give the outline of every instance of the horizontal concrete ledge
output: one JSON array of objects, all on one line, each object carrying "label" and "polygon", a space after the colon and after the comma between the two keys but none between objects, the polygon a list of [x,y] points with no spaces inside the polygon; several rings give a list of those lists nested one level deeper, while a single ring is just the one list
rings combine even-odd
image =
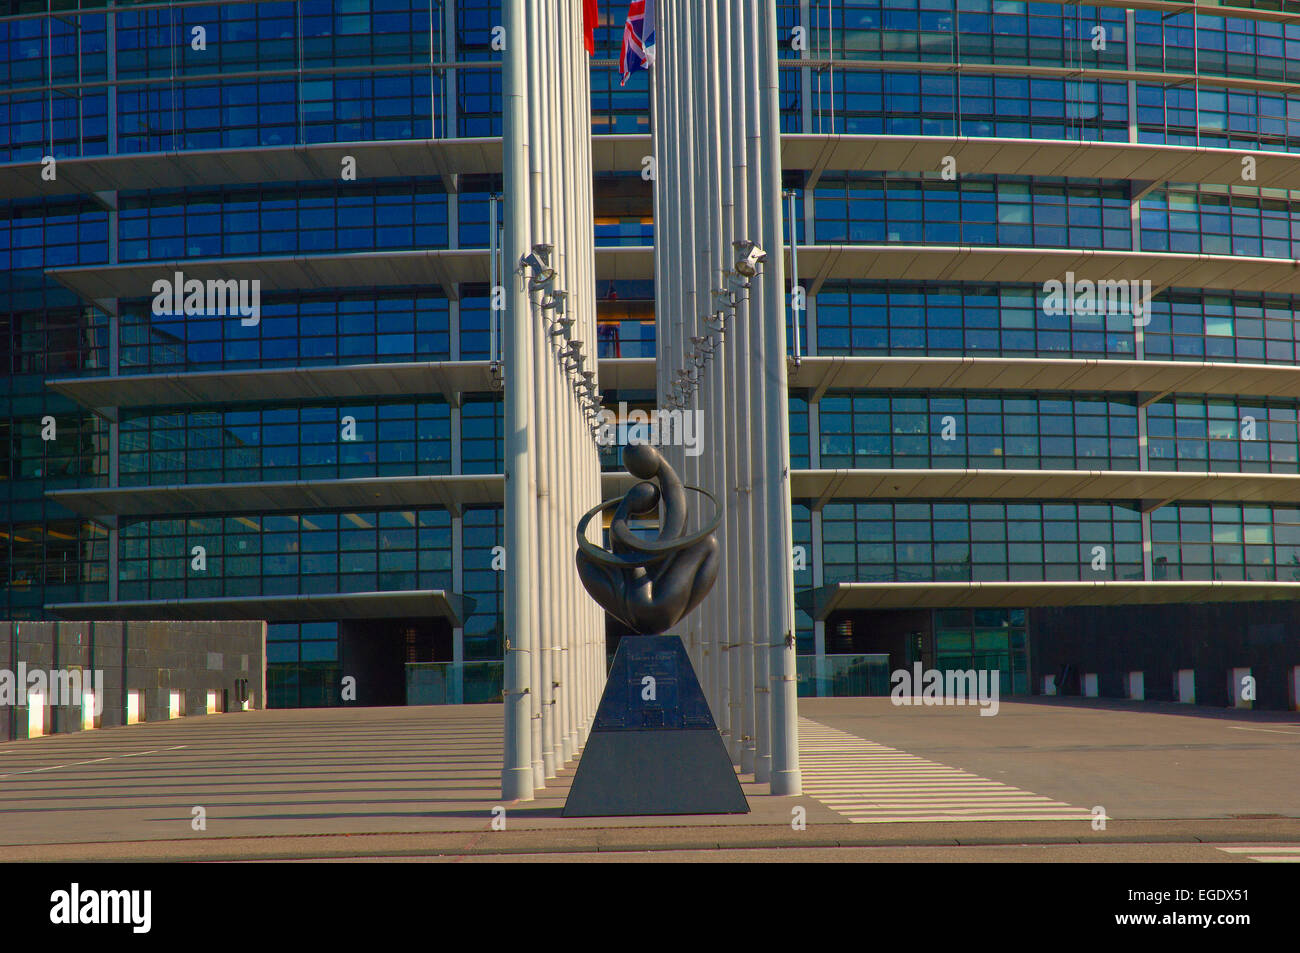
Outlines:
[{"label": "horizontal concrete ledge", "polygon": [[[1078,279],[1122,281],[1151,280],[1153,294],[1170,287],[1206,288],[1300,294],[1300,260],[1258,257],[993,246],[868,244],[801,245],[801,279],[811,295],[819,292],[824,281],[836,279],[893,280],[1039,284],[1074,272]],[[111,311],[117,298],[151,298],[153,282],[181,270],[188,280],[260,279],[263,292],[327,288],[441,285],[446,295],[455,298],[457,283],[488,281],[488,249],[451,250],[406,250],[334,255],[206,259],[50,269],[46,273],[85,299]],[[597,247],[595,264],[602,280],[654,278],[654,252],[651,246]]]},{"label": "horizontal concrete ledge", "polygon": [[440,393],[449,404],[459,406],[464,392],[485,392],[493,389],[489,361],[452,361],[248,369],[53,379],[46,382],[48,388],[84,406],[101,412],[123,407],[173,406],[195,404],[226,404],[247,401],[264,402],[287,400],[427,395]]},{"label": "horizontal concrete ledge", "polygon": [[[1141,395],[1144,400],[1175,393],[1300,398],[1300,366],[1241,363],[1030,358],[846,356],[808,356],[789,368],[788,379],[791,391],[810,391],[813,399],[821,399],[828,390],[1003,390],[1125,393]],[[45,386],[81,405],[113,418],[114,408],[226,404],[240,402],[441,394],[450,404],[459,406],[463,393],[493,391],[490,364],[484,360],[248,369],[52,379]],[[603,391],[656,389],[655,358],[604,358],[597,361],[598,382]]]},{"label": "horizontal concrete ledge", "polygon": [[1158,581],[1047,582],[1043,581],[1003,582],[854,582],[834,584],[798,593],[797,602],[820,621],[838,610],[925,608],[1006,608],[1135,605],[1235,602],[1286,601],[1300,599],[1300,582]]},{"label": "horizontal concrete ledge", "polygon": [[[791,495],[795,501],[809,501],[816,511],[832,500],[970,499],[975,500],[1079,500],[1129,503],[1147,511],[1179,500],[1300,503],[1300,475],[1187,472],[958,469],[804,469],[791,472]],[[502,504],[504,497],[503,474],[457,474],[211,484],[189,484],[48,491],[45,498],[84,516],[102,519],[226,513],[292,512],[304,509],[377,509],[399,507],[443,507],[458,515],[465,506]],[[625,493],[638,480],[629,473],[620,471],[601,473],[602,493],[606,499]]]},{"label": "horizontal concrete ledge", "polygon": [[[1240,183],[1242,155],[1257,156],[1257,188],[1300,188],[1300,155],[1270,150],[1242,150],[1174,145],[996,137],[789,133],[782,136],[782,168],[809,173],[810,187],[827,171],[937,172],[946,156],[953,156],[961,174],[1003,174],[1232,185]],[[356,159],[357,181],[441,176],[451,191],[456,175],[499,174],[502,169],[502,141],[498,136],[453,139],[384,141],[140,153],[123,155],[58,158],[55,181],[44,180],[42,162],[0,163],[0,201],[89,194],[108,204],[111,192],[338,180],[344,157]],[[644,158],[653,152],[651,137],[642,133],[592,136],[592,162],[595,175],[642,170]],[[965,64],[964,70],[978,74],[981,64]]]},{"label": "horizontal concrete ledge", "polygon": [[931,469],[881,469],[812,469],[791,471],[791,495],[794,500],[811,500],[814,509],[820,509],[830,500],[982,499],[991,500],[1083,500],[1131,503],[1147,511],[1180,500],[1300,503],[1300,475],[1242,473],[1093,470]]},{"label": "horizontal concrete ledge", "polygon": [[[1095,6],[1156,10],[1169,14],[1190,13],[1194,10],[1204,16],[1216,16],[1284,22],[1296,22],[1300,17],[1297,13],[1260,6],[1218,2],[1214,0],[1096,0]],[[1292,0],[1280,0],[1279,6]]]},{"label": "horizontal concrete ledge", "polygon": [[[1153,294],[1170,287],[1208,288],[1300,294],[1300,261],[1291,259],[1115,250],[989,246],[873,244],[824,244],[799,247],[800,278],[810,295],[817,294],[825,281],[835,279],[960,281],[1041,284],[1051,279],[1064,280],[1067,272],[1073,272],[1077,279],[1123,281],[1150,280]],[[1089,320],[1100,328],[1105,319],[1074,317],[1075,324]]]},{"label": "horizontal concrete ledge", "polygon": [[[117,298],[153,298],[152,283],[182,271],[186,280],[259,280],[262,293],[329,288],[374,287],[419,287],[440,286],[447,297],[456,298],[458,284],[466,282],[486,283],[489,279],[489,249],[421,249],[333,254],[192,259],[50,269],[45,273],[85,299],[112,313]],[[598,247],[594,255],[601,279],[648,279],[653,277],[653,249],[645,246]]]},{"label": "horizontal concrete ledge", "polygon": [[1144,400],[1173,393],[1244,395],[1260,397],[1300,397],[1300,368],[1295,365],[1136,360],[973,357],[805,356],[796,368],[792,362],[787,376],[791,390],[807,389],[818,400],[830,389],[884,390],[937,389],[1116,392],[1142,395]]},{"label": "horizontal concrete ledge", "polygon": [[[316,509],[380,509],[398,507],[422,508],[443,507],[457,516],[465,506],[502,504],[504,496],[505,477],[502,473],[377,477],[328,480],[272,481],[252,483],[192,484],[47,491],[46,498],[82,515],[101,519],[116,518],[158,517],[191,514],[286,512]],[[626,491],[636,481],[629,473],[602,473],[602,485],[606,497]]]},{"label": "horizontal concrete ledge", "polygon": [[[262,404],[272,401],[372,397],[441,395],[449,404],[460,407],[464,394],[496,391],[489,361],[444,361],[247,369],[53,379],[46,382],[47,388],[115,420],[117,408],[226,404],[250,401]],[[602,390],[655,388],[654,358],[612,358],[597,360],[597,382]]]},{"label": "horizontal concrete ledge", "polygon": [[835,134],[785,134],[781,143],[784,169],[807,171],[809,188],[826,172],[898,171],[922,173],[938,172],[949,155],[961,175],[982,174],[1067,177],[1086,179],[1128,180],[1141,183],[1241,184],[1242,156],[1255,155],[1258,176],[1252,187],[1279,189],[1300,189],[1300,155],[1284,152],[1154,144],[988,137],[916,136]]},{"label": "horizontal concrete ledge", "polygon": [[[305,181],[339,181],[345,156],[355,159],[357,181],[438,176],[447,180],[459,174],[499,174],[502,169],[502,139],[497,137],[375,141],[136,153],[121,155],[62,158],[56,155],[56,180],[44,181],[42,162],[0,164],[0,200],[108,192]],[[593,136],[592,149],[593,172],[641,171],[642,157],[652,153],[648,134]]]},{"label": "horizontal concrete ledge", "polygon": [[233,597],[50,604],[43,608],[65,619],[106,620],[148,620],[160,618],[192,620],[218,620],[261,619],[269,621],[301,621],[370,618],[432,617],[446,619],[457,627],[472,608],[473,600],[456,593],[440,590],[409,590],[353,593]]},{"label": "horizontal concrete ledge", "polygon": [[83,515],[101,517],[136,517],[207,513],[264,512],[351,508],[363,510],[396,507],[443,507],[456,514],[466,505],[499,503],[503,499],[504,479],[500,474],[466,475],[444,475],[376,477],[327,480],[276,481],[215,484],[192,484],[50,491],[46,498]]}]

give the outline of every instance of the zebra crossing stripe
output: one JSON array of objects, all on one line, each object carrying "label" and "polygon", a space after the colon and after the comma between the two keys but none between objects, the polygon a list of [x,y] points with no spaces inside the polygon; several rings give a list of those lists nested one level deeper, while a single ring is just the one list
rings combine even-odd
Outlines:
[{"label": "zebra crossing stripe", "polygon": [[1090,811],[941,764],[805,719],[800,719],[800,753],[804,792],[855,823],[920,822],[994,820],[1092,820]]}]

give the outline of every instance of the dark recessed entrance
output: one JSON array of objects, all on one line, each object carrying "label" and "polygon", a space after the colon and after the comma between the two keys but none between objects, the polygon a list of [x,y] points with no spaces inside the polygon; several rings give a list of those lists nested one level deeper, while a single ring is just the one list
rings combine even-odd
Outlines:
[{"label": "dark recessed entrance", "polygon": [[340,624],[340,647],[343,677],[351,676],[356,679],[357,701],[348,703],[363,706],[406,705],[406,663],[411,662],[448,662],[452,660],[452,628],[446,619],[420,619],[386,619],[346,620]]},{"label": "dark recessed entrance", "polygon": [[912,610],[876,610],[833,613],[827,620],[825,634],[826,654],[839,656],[862,655],[888,655],[889,671],[908,666],[919,660],[927,669],[933,662],[932,614],[929,609]]}]

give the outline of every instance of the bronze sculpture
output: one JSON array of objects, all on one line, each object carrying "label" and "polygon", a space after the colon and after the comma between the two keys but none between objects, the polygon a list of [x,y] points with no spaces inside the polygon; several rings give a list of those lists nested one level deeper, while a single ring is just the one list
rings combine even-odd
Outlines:
[{"label": "bronze sculpture", "polygon": [[[714,584],[719,568],[719,547],[713,535],[722,518],[717,499],[700,487],[686,487],[658,450],[646,444],[630,444],[623,449],[624,469],[641,480],[620,499],[606,500],[586,513],[577,527],[577,569],[584,587],[598,604],[640,634],[654,635],[663,633],[698,605]],[[696,533],[685,535],[687,488],[702,494],[714,503],[714,514],[706,526]],[[585,536],[591,518],[617,505],[609,528],[611,552],[591,543]],[[650,515],[658,506],[660,530],[653,540],[635,536],[629,525],[629,518]]]}]

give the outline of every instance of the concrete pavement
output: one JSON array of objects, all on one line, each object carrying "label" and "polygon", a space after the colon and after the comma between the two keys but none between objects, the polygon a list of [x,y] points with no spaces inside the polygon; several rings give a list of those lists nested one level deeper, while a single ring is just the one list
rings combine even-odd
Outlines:
[{"label": "concrete pavement", "polygon": [[[500,708],[493,706],[239,712],[0,744],[0,860],[207,859],[371,857],[452,858],[624,855],[711,850],[710,858],[754,861],[774,850],[786,860],[825,850],[828,859],[895,859],[895,849],[954,860],[978,857],[969,851],[1008,848],[997,859],[1043,859],[1022,845],[1051,845],[1058,859],[1184,858],[1236,862],[1242,856],[1206,845],[1300,845],[1300,720],[1293,715],[1176,710],[1075,700],[1003,702],[997,717],[980,717],[976,708],[899,708],[882,699],[803,699],[800,714],[828,730],[806,758],[839,770],[834,745],[843,743],[865,758],[859,778],[834,783],[849,793],[826,795],[840,811],[813,797],[773,798],[759,785],[744,783],[752,814],[721,817],[566,819],[559,816],[574,764],[531,803],[500,804]],[[1087,817],[1094,806],[1105,805],[1105,830],[1083,819],[997,820],[1002,812],[1051,799]],[[506,831],[491,830],[492,808],[506,808]],[[792,828],[795,807],[805,811],[806,829]]]}]

